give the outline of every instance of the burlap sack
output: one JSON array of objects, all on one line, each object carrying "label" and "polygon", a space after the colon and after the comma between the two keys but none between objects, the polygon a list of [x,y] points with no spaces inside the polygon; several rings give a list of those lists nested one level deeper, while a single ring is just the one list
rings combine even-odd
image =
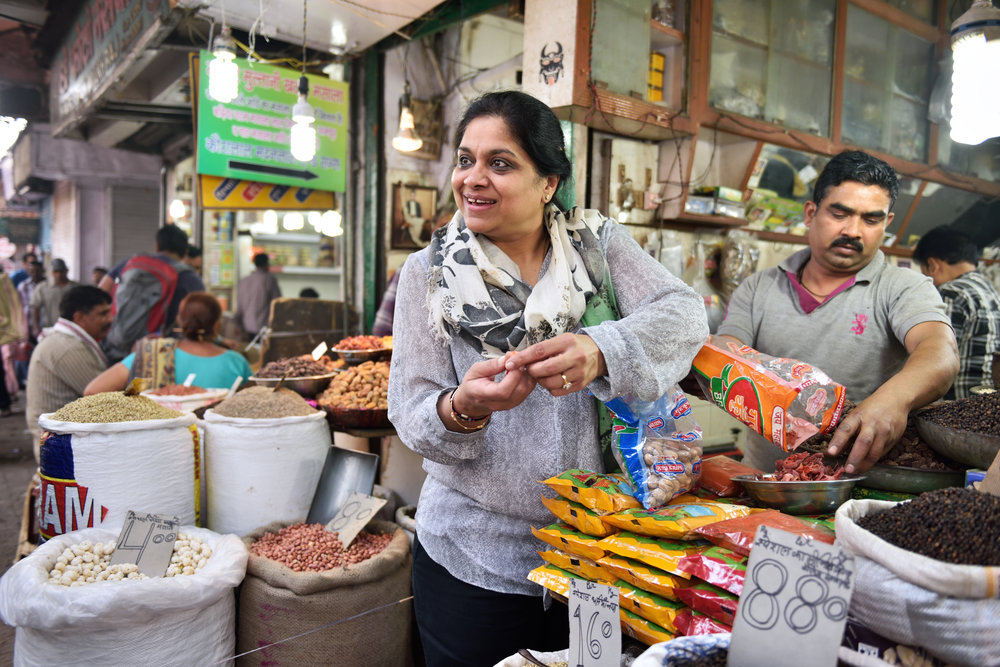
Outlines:
[{"label": "burlap sack", "polygon": [[[411,648],[412,602],[393,604],[411,595],[411,558],[409,542],[402,528],[391,522],[373,520],[366,528],[369,532],[394,534],[390,544],[376,556],[356,565],[322,572],[296,572],[275,561],[251,553],[246,576],[240,589],[236,653],[266,647],[238,660],[238,665],[353,665],[407,667],[413,664]],[[248,547],[265,533],[278,531],[291,522],[275,522],[254,531],[243,538]],[[343,622],[277,645],[267,645],[337,621]],[[357,618],[353,617],[384,605],[390,606]]]}]

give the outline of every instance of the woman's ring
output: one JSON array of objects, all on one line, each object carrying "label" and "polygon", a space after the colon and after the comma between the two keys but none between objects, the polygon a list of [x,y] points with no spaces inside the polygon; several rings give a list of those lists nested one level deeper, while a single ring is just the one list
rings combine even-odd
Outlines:
[{"label": "woman's ring", "polygon": [[568,380],[565,374],[561,374],[561,377],[563,381],[562,389],[567,390],[571,388],[572,384],[572,382]]}]

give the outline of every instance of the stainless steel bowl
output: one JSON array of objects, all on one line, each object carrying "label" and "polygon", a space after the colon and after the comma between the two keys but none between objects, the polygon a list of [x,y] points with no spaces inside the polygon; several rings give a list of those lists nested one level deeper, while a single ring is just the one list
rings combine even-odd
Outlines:
[{"label": "stainless steel bowl", "polygon": [[[312,398],[321,393],[328,387],[333,377],[337,375],[338,371],[321,375],[297,377],[286,377],[281,387],[293,390],[305,398]],[[281,380],[281,378],[261,377],[251,376],[249,380],[259,386],[275,387]]]},{"label": "stainless steel bowl", "polygon": [[915,417],[917,430],[921,438],[933,449],[940,454],[954,460],[976,468],[987,469],[1000,451],[1000,437],[946,427],[929,420],[924,414],[919,414]]},{"label": "stainless steel bowl", "polygon": [[392,348],[382,348],[384,349],[364,350],[345,350],[331,349],[336,352],[345,363],[354,365],[369,361],[387,360],[391,358],[392,352]]},{"label": "stainless steel bowl", "polygon": [[755,475],[737,475],[730,479],[742,484],[756,504],[791,514],[831,514],[842,504],[851,498],[853,486],[865,476],[850,476],[835,480],[819,481],[778,481],[766,478],[760,479]]},{"label": "stainless steel bowl", "polygon": [[858,485],[867,488],[904,493],[919,493],[954,486],[964,486],[965,474],[964,470],[932,470],[903,466],[895,466],[883,464],[877,464],[865,473],[865,479]]}]

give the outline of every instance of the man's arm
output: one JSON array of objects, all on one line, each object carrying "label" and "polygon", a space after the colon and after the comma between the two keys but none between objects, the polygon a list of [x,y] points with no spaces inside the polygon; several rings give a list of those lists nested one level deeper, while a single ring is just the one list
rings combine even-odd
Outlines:
[{"label": "man's arm", "polygon": [[951,327],[941,322],[924,322],[914,326],[907,332],[904,343],[910,355],[901,370],[884,383],[841,421],[832,438],[827,453],[834,457],[853,439],[846,467],[848,473],[866,471],[880,459],[890,446],[897,442],[905,428],[909,412],[942,397],[954,381],[959,365],[956,341]]}]

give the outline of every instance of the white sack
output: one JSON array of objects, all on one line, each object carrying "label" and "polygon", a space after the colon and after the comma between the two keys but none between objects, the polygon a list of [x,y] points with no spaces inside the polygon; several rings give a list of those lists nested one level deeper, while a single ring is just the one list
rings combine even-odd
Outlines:
[{"label": "white sack", "polygon": [[218,532],[245,535],[258,527],[277,521],[302,521],[307,517],[331,443],[330,432],[324,412],[318,411],[310,415],[267,419],[225,417],[209,410],[205,413],[207,502],[207,527]]},{"label": "white sack", "polygon": [[0,580],[0,619],[16,628],[14,665],[179,665],[210,664],[235,655],[235,613],[234,590],[244,577],[249,552],[237,536],[219,534],[187,525],[180,530],[204,541],[214,552],[204,567],[194,575],[127,581],[106,581],[71,587],[48,583],[48,574],[63,549],[83,541],[100,542],[116,541],[119,533],[103,529],[87,529],[55,537],[12,566]]}]

